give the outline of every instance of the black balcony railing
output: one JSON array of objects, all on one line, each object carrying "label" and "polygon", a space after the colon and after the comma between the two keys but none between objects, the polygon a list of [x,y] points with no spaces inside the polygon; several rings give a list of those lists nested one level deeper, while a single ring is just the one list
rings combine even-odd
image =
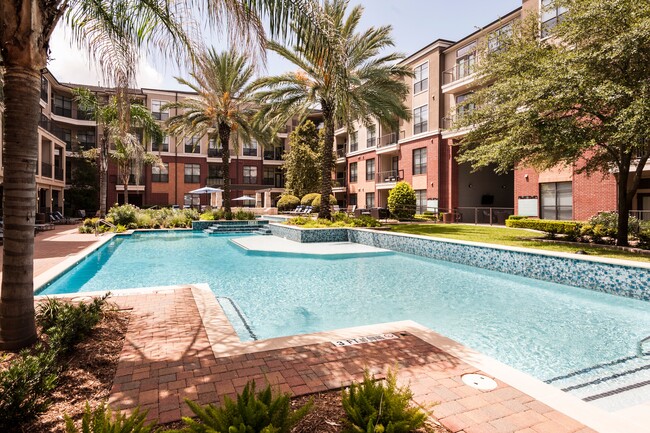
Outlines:
[{"label": "black balcony railing", "polygon": [[43,177],[52,178],[52,169],[53,169],[52,165],[44,162],[42,162],[41,165],[41,176]]},{"label": "black balcony railing", "polygon": [[346,149],[344,148],[338,148],[336,151],[336,155],[337,159],[340,158],[345,158],[346,153]]},{"label": "black balcony railing", "polygon": [[470,76],[475,72],[476,68],[475,62],[472,60],[470,61],[464,61],[455,65],[455,66],[443,72],[443,84],[449,84],[454,82],[465,78]]},{"label": "black balcony railing", "polygon": [[376,182],[381,183],[396,182],[403,179],[404,170],[387,170],[389,171],[384,171],[376,173]]},{"label": "black balcony railing", "polygon": [[284,159],[282,157],[283,153],[283,149],[281,148],[277,148],[273,149],[265,150],[263,156],[264,160],[271,160],[280,161]]},{"label": "black balcony railing", "polygon": [[398,136],[397,132],[393,132],[382,136],[379,140],[377,147],[380,148],[394,145],[398,143]]},{"label": "black balcony railing", "polygon": [[208,151],[208,157],[216,157],[220,158],[223,157],[223,149],[219,148],[209,148]]},{"label": "black balcony railing", "polygon": [[210,186],[220,186],[224,185],[224,178],[220,177],[208,177],[207,180],[207,185]]},{"label": "black balcony railing", "polygon": [[60,167],[54,167],[54,177],[56,180],[63,181],[64,179],[64,170]]},{"label": "black balcony railing", "polygon": [[335,188],[341,188],[346,186],[346,179],[344,178],[339,178],[332,180],[332,187]]}]

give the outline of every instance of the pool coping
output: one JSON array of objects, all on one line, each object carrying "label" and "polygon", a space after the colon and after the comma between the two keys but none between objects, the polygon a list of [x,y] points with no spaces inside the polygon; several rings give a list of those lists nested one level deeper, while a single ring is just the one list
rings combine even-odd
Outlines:
[{"label": "pool coping", "polygon": [[[485,354],[478,352],[411,320],[391,322],[353,327],[315,333],[244,342],[240,339],[217,300],[217,296],[205,282],[179,285],[117,290],[112,292],[113,296],[151,295],[157,293],[167,293],[179,289],[190,288],[215,359],[297,347],[388,333],[407,332],[520,391],[556,410],[597,431],[604,433],[626,431],[644,432],[644,419],[639,419],[639,424],[630,420],[630,416],[625,416],[625,412],[608,412],[598,407],[587,403],[574,396],[541,381],[523,372],[508,366]],[[78,300],[104,294],[106,292],[83,292],[71,299]],[[39,297],[71,298],[71,293],[58,295],[39,295]]]}]

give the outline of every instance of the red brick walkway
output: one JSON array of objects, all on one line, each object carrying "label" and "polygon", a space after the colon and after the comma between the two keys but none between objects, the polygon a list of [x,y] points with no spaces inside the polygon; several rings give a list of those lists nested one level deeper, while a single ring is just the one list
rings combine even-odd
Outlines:
[{"label": "red brick walkway", "polygon": [[190,413],[183,401],[186,397],[203,404],[220,402],[225,394],[232,396],[253,378],[262,387],[267,381],[284,391],[299,395],[339,388],[361,378],[364,368],[378,373],[399,364],[399,381],[410,382],[416,402],[426,408],[438,402],[432,409],[433,415],[452,432],[472,433],[515,432],[520,433],[593,432],[581,424],[500,381],[495,391],[483,392],[464,385],[459,377],[464,374],[478,372],[475,368],[408,333],[399,333],[399,339],[342,347],[326,343],[226,357],[215,358],[190,289],[165,290],[153,295],[115,297],[115,301],[124,308],[133,308],[132,316],[109,402],[116,409],[128,410],[138,406],[149,410],[149,418],[166,424]]}]

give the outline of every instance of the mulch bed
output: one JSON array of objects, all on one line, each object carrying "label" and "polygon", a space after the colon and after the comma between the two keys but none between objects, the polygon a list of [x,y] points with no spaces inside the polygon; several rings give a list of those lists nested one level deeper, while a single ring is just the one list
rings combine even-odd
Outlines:
[{"label": "mulch bed", "polygon": [[64,413],[76,421],[80,420],[83,414],[86,402],[94,409],[102,403],[106,401],[109,394],[122,347],[129,320],[129,314],[123,311],[109,311],[86,340],[77,345],[74,351],[61,362],[65,369],[59,377],[58,385],[52,395],[52,404],[47,411],[30,423],[21,427],[18,432],[65,432]]}]

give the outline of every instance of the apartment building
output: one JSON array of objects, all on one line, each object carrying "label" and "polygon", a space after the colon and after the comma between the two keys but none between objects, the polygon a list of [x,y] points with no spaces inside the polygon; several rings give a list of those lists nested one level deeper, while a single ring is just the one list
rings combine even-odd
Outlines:
[{"label": "apartment building", "polygon": [[[576,172],[580,164],[540,172],[524,167],[518,167],[508,174],[498,175],[489,167],[475,172],[466,164],[456,162],[459,142],[467,132],[454,127],[455,120],[461,114],[455,107],[477,89],[475,67],[478,61],[479,46],[498,51],[500,36],[510,32],[515,21],[531,14],[539,17],[541,38],[560,20],[564,11],[560,8],[546,8],[553,0],[522,0],[522,6],[457,41],[437,39],[402,61],[413,70],[414,78],[408,78],[409,94],[405,102],[412,114],[411,121],[402,121],[396,129],[386,129],[377,122],[368,125],[356,123],[350,131],[342,128],[335,131],[335,169],[333,173],[333,192],[341,206],[354,205],[361,209],[382,208],[387,206],[388,193],[400,179],[407,181],[416,190],[418,213],[427,210],[454,211],[459,221],[502,223],[512,213],[551,219],[586,219],[597,212],[616,209],[616,173],[587,176]],[[78,195],[72,194],[82,162],[77,152],[95,147],[101,132],[87,114],[77,109],[71,92],[73,85],[61,83],[46,71],[42,80],[41,103],[42,114],[39,129],[39,167],[37,175],[38,211],[89,209],[89,205],[78,202]],[[204,205],[210,203],[210,196],[190,194],[191,190],[204,186],[220,187],[224,182],[220,147],[206,137],[164,137],[161,143],[147,143],[148,150],[161,156],[162,165],[145,167],[139,179],[131,176],[128,186],[121,185],[117,165],[109,164],[108,203],[122,203],[127,193],[129,202],[139,206]],[[288,147],[288,135],[295,124],[291,122],[279,136],[279,144],[272,148],[263,148],[256,143],[243,144],[231,154],[230,171],[233,198],[247,195],[255,198],[253,205],[266,208],[273,207],[284,190],[284,180],[282,155]],[[135,89],[131,96],[146,105],[160,122],[177,113],[161,109],[167,103],[191,96],[188,92],[151,89]],[[650,166],[632,206],[635,210],[650,211]],[[99,87],[89,87],[101,98],[108,98],[111,90]],[[314,112],[311,119],[320,124],[320,113]]]}]

